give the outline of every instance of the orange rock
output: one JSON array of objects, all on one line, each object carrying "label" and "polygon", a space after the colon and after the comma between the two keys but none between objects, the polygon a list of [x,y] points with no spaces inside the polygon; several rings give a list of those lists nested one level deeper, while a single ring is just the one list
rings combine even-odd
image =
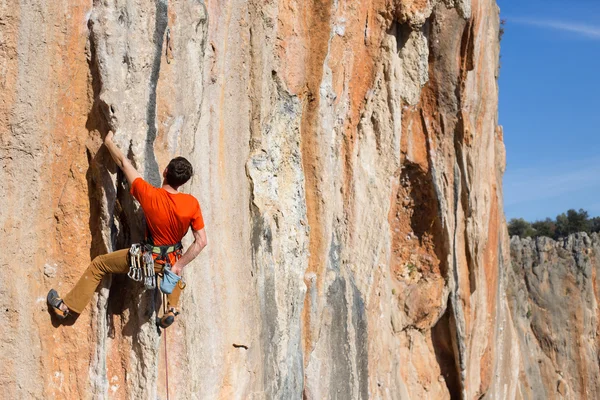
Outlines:
[{"label": "orange rock", "polygon": [[[497,127],[498,10],[494,0],[456,1],[421,0],[168,2],[162,1],[66,3],[60,0],[41,5],[0,5],[3,44],[0,48],[0,159],[3,182],[1,228],[6,249],[3,260],[11,277],[2,293],[9,322],[0,331],[7,344],[0,373],[9,398],[153,398],[166,396],[164,344],[167,340],[170,394],[180,398],[479,398],[514,398],[518,384],[519,349],[505,297],[508,242],[502,210],[502,175],[505,163],[501,128]],[[210,246],[187,270],[182,314],[166,336],[159,337],[152,322],[160,299],[121,276],[104,282],[92,304],[73,325],[52,327],[43,297],[51,285],[64,294],[93,257],[142,239],[144,219],[100,141],[109,128],[116,131],[115,139],[147,180],[159,185],[162,168],[175,154],[189,157],[197,172],[185,190],[195,194],[203,205]]]}]

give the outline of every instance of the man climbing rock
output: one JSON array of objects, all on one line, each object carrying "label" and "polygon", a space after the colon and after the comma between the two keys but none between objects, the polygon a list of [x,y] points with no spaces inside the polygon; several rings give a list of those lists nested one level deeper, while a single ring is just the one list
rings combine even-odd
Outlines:
[{"label": "man climbing rock", "polygon": [[[147,226],[146,239],[140,250],[147,253],[145,259],[150,267],[150,283],[155,282],[154,273],[164,274],[163,283],[167,281],[167,276],[175,283],[175,287],[165,291],[172,291],[167,298],[167,312],[157,321],[162,328],[170,326],[178,312],[178,303],[181,292],[185,286],[179,278],[185,266],[193,260],[203,250],[207,243],[203,219],[199,203],[192,195],[181,193],[177,190],[192,177],[193,171],[192,165],[183,157],[173,158],[163,172],[162,188],[156,188],[145,181],[112,140],[114,134],[109,131],[104,142],[116,164],[123,172],[131,188],[131,193],[139,202],[145,214]],[[49,306],[60,319],[64,319],[72,312],[80,314],[89,302],[102,278],[106,273],[121,274],[129,272],[129,276],[137,280],[134,276],[131,263],[134,258],[129,249],[124,249],[96,257],[92,262],[71,291],[62,299],[54,289],[49,290],[47,299]],[[183,254],[181,240],[191,226],[195,242]]]}]

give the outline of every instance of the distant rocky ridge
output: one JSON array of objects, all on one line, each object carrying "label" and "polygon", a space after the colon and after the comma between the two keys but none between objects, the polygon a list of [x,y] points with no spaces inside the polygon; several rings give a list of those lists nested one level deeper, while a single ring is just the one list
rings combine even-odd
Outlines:
[{"label": "distant rocky ridge", "polygon": [[600,399],[600,372],[599,368],[600,332],[600,311],[598,303],[600,297],[598,275],[600,268],[600,236],[596,233],[591,234],[579,233],[557,241],[545,237],[520,239],[517,235],[511,239],[511,267],[508,273],[507,294],[521,354],[519,381],[519,391],[523,399]]}]

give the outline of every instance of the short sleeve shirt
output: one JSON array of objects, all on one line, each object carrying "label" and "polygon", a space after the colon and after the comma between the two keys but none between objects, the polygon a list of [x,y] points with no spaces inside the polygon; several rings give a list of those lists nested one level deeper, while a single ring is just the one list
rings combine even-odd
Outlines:
[{"label": "short sleeve shirt", "polygon": [[145,214],[148,229],[152,237],[154,244],[158,246],[171,245],[180,241],[185,236],[190,226],[195,232],[204,228],[204,222],[200,206],[198,201],[193,195],[182,193],[170,193],[161,188],[157,188],[142,179],[138,177],[133,182],[131,188],[131,194],[138,200]]}]

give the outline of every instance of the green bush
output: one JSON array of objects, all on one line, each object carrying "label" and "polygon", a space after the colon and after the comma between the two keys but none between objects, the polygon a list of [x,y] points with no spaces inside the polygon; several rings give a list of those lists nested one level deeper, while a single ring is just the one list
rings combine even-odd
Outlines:
[{"label": "green bush", "polygon": [[522,238],[527,237],[535,236],[535,231],[532,227],[530,223],[526,221],[522,218],[515,218],[510,220],[508,224],[508,230],[510,236],[518,236]]},{"label": "green bush", "polygon": [[509,236],[518,236],[522,238],[543,236],[555,239],[567,236],[574,233],[584,232],[589,233],[596,232],[600,232],[600,217],[590,218],[588,212],[582,209],[578,211],[571,209],[564,213],[558,215],[555,220],[548,218],[531,223],[521,218],[514,218],[509,221],[508,226]]}]

